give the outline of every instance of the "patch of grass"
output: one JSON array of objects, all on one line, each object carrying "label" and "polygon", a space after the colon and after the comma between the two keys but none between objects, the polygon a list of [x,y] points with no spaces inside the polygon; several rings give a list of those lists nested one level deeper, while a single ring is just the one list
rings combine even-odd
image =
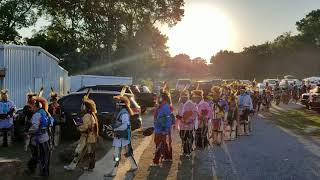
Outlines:
[{"label": "patch of grass", "polygon": [[320,131],[318,130],[311,133],[307,133],[306,130],[309,128],[320,128],[320,118],[319,114],[315,113],[316,112],[309,111],[303,108],[304,109],[296,109],[285,111],[274,111],[270,114],[268,115],[271,116],[267,119],[270,119],[275,122],[280,126],[294,131],[297,133],[305,135],[311,135],[315,136],[320,137]]}]

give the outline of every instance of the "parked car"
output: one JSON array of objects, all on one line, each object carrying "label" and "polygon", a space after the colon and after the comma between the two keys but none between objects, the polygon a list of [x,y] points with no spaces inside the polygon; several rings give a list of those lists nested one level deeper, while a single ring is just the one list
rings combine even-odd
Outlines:
[{"label": "parked car", "polygon": [[283,87],[285,86],[285,83],[287,80],[289,85],[294,83],[295,81],[297,86],[301,86],[302,84],[302,82],[300,80],[296,79],[282,79],[279,84],[282,88]]},{"label": "parked car", "polygon": [[301,100],[301,104],[306,105],[307,108],[310,108],[308,106],[310,94],[309,93],[306,93],[302,94],[301,98],[300,102]]},{"label": "parked car", "polygon": [[308,85],[311,85],[312,88],[316,87],[320,82],[320,77],[308,77],[310,78],[306,78],[301,81]]},{"label": "parked car", "polygon": [[[141,113],[144,113],[147,109],[149,107],[155,107],[157,103],[157,94],[153,93],[151,93],[149,89],[146,87],[144,87],[145,92],[141,92],[140,88],[144,88],[136,85],[131,85],[133,86],[127,86],[127,88],[126,93],[136,97],[135,98],[136,102],[138,103],[141,108]],[[86,92],[89,88],[94,91],[116,91],[120,92],[125,85],[98,85],[94,86],[84,87],[78,90],[78,92]]]},{"label": "parked car", "polygon": [[279,83],[279,80],[277,79],[264,79],[263,82],[265,86],[267,82],[269,85],[269,87],[270,85],[273,89],[278,81]]},{"label": "parked car", "polygon": [[259,83],[258,82],[257,87],[260,93],[262,93],[262,92],[265,88],[265,83]]},{"label": "parked car", "polygon": [[140,105],[141,109],[141,113],[145,113],[148,107],[155,107],[157,103],[157,94],[150,91],[148,87],[144,86],[133,85],[132,87],[131,85],[131,90],[135,96],[135,98],[138,104]]},{"label": "parked car", "polygon": [[[61,105],[62,113],[66,120],[66,124],[62,128],[62,138],[74,139],[78,137],[79,133],[76,128],[74,124],[73,119],[78,118],[79,116],[82,99],[86,92],[76,92],[63,97],[63,98],[59,99],[59,104]],[[97,114],[98,119],[99,123],[99,129],[101,134],[106,137],[110,138],[107,133],[102,131],[103,129],[103,125],[109,125],[115,120],[116,116],[115,112],[116,110],[115,102],[113,98],[121,93],[118,91],[92,91],[89,97],[95,101],[97,108],[98,113]],[[131,103],[131,107],[134,113],[134,115],[130,117],[131,125],[131,129],[133,130],[137,129],[141,127],[142,120],[141,115],[141,111],[140,107],[135,100],[133,95],[128,93],[124,94],[129,98]]]},{"label": "parked car", "polygon": [[[83,87],[76,91],[79,92],[87,92],[88,89],[90,89],[94,91],[116,91],[120,92],[126,85],[97,85],[93,86],[89,86]],[[128,85],[126,91],[127,94],[132,94],[133,96],[133,93],[130,87]]]},{"label": "parked car", "polygon": [[308,109],[320,110],[320,86],[316,86],[314,89],[310,90],[310,93],[306,93],[302,95],[302,103],[304,103]]}]

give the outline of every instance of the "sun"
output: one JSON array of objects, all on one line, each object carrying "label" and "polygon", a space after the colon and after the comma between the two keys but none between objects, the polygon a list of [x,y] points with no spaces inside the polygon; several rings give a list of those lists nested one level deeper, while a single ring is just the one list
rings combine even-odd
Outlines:
[{"label": "sun", "polygon": [[233,35],[232,31],[231,22],[220,12],[216,9],[210,6],[206,6],[205,4],[191,4],[185,8],[185,15],[182,20],[175,26],[168,30],[167,37],[168,35],[168,45],[171,55],[175,55],[181,53],[189,54],[188,55],[193,58],[198,57],[203,57],[209,61],[211,56],[215,54],[216,52],[230,48],[233,40]]}]

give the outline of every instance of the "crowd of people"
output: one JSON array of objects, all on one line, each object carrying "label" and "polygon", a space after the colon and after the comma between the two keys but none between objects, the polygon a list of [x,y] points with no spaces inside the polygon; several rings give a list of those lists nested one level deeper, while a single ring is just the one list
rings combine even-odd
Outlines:
[{"label": "crowd of people", "polygon": [[177,115],[173,116],[173,108],[170,97],[170,93],[164,89],[162,91],[159,100],[159,107],[156,109],[154,119],[154,139],[156,152],[151,166],[155,167],[160,165],[160,158],[164,161],[172,161],[172,148],[171,144],[172,140],[172,126],[178,129],[182,144],[182,155],[188,158],[194,150],[202,150],[206,148],[210,145],[221,145],[223,141],[234,140],[239,136],[246,135],[250,135],[251,130],[251,124],[252,116],[255,112],[250,90],[247,86],[234,83],[229,85],[221,86],[214,86],[208,94],[208,96],[204,97],[204,93],[202,89],[197,89],[190,92],[186,89],[181,92],[178,106]]},{"label": "crowd of people", "polygon": [[[279,84],[272,88],[267,84],[261,93],[256,86],[256,81],[249,85],[242,84],[238,82],[232,83],[212,87],[210,92],[205,93],[199,87],[194,90],[183,89],[180,94],[177,111],[174,111],[174,107],[170,96],[170,92],[166,84],[162,88],[158,100],[158,105],[154,112],[154,127],[146,129],[152,133],[144,133],[149,135],[154,134],[155,153],[151,166],[156,168],[162,161],[172,161],[172,142],[173,130],[177,129],[181,138],[182,156],[189,158],[195,150],[203,150],[212,145],[220,146],[225,141],[234,141],[238,136],[251,135],[252,129],[251,124],[255,113],[260,112],[261,105],[266,111],[270,108],[272,100],[277,102],[278,97],[285,103],[290,102],[283,97],[286,95],[294,100],[298,99],[302,93],[308,91],[307,85],[297,86],[295,84],[280,88]],[[61,115],[61,109],[58,103],[59,95],[52,90],[50,97],[50,105],[46,99],[42,97],[42,90],[38,93],[29,92],[27,95],[27,103],[23,109],[25,117],[25,133],[26,137],[25,142],[25,149],[30,151],[31,157],[27,164],[28,169],[25,171],[29,174],[34,174],[38,165],[41,176],[49,176],[51,150],[59,144],[61,125],[65,121]],[[81,118],[74,120],[74,123],[81,135],[74,153],[73,159],[69,165],[64,166],[64,170],[71,171],[75,169],[84,156],[88,156],[88,167],[83,168],[91,172],[95,166],[95,147],[99,134],[99,129],[96,106],[95,102],[89,98],[90,91],[83,98],[81,108]],[[138,167],[133,154],[133,149],[131,143],[131,132],[130,119],[132,112],[130,105],[130,100],[124,95],[125,89],[119,95],[114,97],[116,108],[116,117],[110,128],[113,135],[114,159],[114,167],[111,172],[107,173],[104,177],[112,177],[116,176],[121,156],[122,150],[125,150],[125,155],[131,164],[131,171],[136,171]],[[3,146],[8,147],[8,135],[12,131],[13,119],[16,109],[13,102],[8,99],[8,90],[1,90],[0,113],[0,127],[3,137]]]}]

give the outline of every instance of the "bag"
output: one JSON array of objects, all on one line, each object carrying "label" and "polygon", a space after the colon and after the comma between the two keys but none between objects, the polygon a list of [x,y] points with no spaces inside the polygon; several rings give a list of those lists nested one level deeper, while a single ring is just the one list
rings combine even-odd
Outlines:
[{"label": "bag", "polygon": [[46,129],[51,124],[51,120],[47,113],[48,112],[46,112],[42,109],[41,108],[38,112],[41,114],[40,125],[39,124],[41,130],[42,129]]},{"label": "bag", "polygon": [[115,137],[124,139],[128,139],[129,135],[128,130],[124,130],[120,131],[114,131],[114,135]]}]

